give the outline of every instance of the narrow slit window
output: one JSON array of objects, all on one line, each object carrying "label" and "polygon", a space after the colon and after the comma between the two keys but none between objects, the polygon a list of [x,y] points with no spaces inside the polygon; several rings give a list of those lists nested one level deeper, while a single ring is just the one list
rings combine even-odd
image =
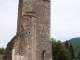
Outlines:
[{"label": "narrow slit window", "polygon": [[46,50],[43,50],[43,60],[45,60],[45,54]]}]

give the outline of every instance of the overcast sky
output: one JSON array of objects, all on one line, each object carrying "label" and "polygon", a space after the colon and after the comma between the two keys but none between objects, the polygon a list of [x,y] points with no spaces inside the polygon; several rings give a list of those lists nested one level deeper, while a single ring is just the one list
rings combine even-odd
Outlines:
[{"label": "overcast sky", "polygon": [[[51,3],[51,37],[55,38],[55,39],[63,41],[68,40],[75,37],[80,37],[80,31],[79,33],[80,29],[80,0],[52,0]],[[17,27],[17,20],[18,6],[18,0],[0,0],[0,47],[5,47],[7,44],[16,33]]]}]

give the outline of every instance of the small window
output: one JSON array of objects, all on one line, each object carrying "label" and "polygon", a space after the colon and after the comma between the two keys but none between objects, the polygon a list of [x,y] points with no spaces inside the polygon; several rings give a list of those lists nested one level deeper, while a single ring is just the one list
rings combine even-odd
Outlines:
[{"label": "small window", "polygon": [[42,55],[43,53],[43,60],[45,60],[45,54],[46,50],[43,50]]}]

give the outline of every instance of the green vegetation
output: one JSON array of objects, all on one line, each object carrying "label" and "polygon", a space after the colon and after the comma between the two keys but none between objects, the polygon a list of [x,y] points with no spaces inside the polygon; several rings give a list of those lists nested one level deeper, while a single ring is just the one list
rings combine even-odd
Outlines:
[{"label": "green vegetation", "polygon": [[72,60],[71,55],[71,53],[68,48],[64,45],[63,44],[61,41],[56,41],[56,40],[52,38],[51,41],[52,39],[52,56],[53,60]]},{"label": "green vegetation", "polygon": [[74,51],[73,47],[71,43],[67,43],[69,42],[67,41],[64,42],[66,48],[68,49],[71,54],[71,59],[72,59],[76,58],[74,56]]},{"label": "green vegetation", "polygon": [[72,44],[70,43],[69,51],[71,52],[71,58],[74,59],[75,58],[74,51]]},{"label": "green vegetation", "polygon": [[0,54],[4,55],[6,53],[6,49],[4,48],[0,48]]},{"label": "green vegetation", "polygon": [[[74,51],[73,46],[74,48],[73,43],[69,42],[71,40],[67,41],[66,40],[63,44],[61,41],[58,40],[57,42],[54,38],[51,39],[52,43],[52,56],[53,60],[79,60],[80,58],[80,52],[76,55],[78,55],[76,58]],[[75,43],[76,43],[76,42],[75,41]],[[76,49],[75,48],[75,50],[76,50]]]},{"label": "green vegetation", "polygon": [[80,50],[78,53],[78,59],[80,60]]},{"label": "green vegetation", "polygon": [[72,43],[73,48],[74,50],[75,56],[77,56],[79,51],[80,51],[80,37],[76,38],[73,38],[67,41],[70,43]]},{"label": "green vegetation", "polygon": [[53,60],[80,60],[80,38],[73,38],[67,41],[63,42],[59,41],[60,40],[57,41],[53,38],[51,39],[52,43],[52,56]]}]

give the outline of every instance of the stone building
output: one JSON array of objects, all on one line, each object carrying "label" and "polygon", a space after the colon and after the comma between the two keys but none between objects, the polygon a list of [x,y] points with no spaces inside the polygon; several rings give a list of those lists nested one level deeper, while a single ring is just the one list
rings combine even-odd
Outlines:
[{"label": "stone building", "polygon": [[7,50],[7,54],[6,52],[5,59],[8,60],[51,60],[52,58],[51,44],[50,39],[50,0],[19,0],[18,16],[18,23],[16,36],[13,37],[11,41],[7,44],[7,48],[6,48]]}]

